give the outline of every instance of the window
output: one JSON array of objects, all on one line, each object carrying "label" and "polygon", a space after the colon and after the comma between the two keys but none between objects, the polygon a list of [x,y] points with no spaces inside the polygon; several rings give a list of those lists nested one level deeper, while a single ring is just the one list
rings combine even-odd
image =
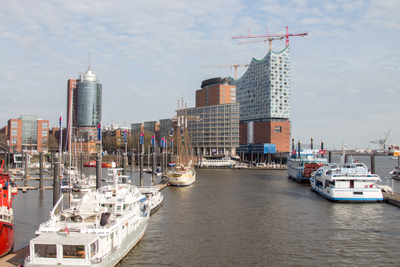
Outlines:
[{"label": "window", "polygon": [[47,138],[42,138],[42,142],[40,143],[44,144],[47,144]]},{"label": "window", "polygon": [[12,123],[11,127],[13,128],[17,128],[18,126],[18,122],[16,121],[12,121]]},{"label": "window", "polygon": [[11,140],[11,144],[17,144],[17,138],[16,137],[12,137]]},{"label": "window", "polygon": [[43,122],[42,125],[42,129],[47,129],[48,127],[48,123],[47,122]]},{"label": "window", "polygon": [[17,136],[18,132],[18,130],[11,130],[11,136]]},{"label": "window", "polygon": [[42,130],[42,136],[47,136],[48,135],[48,131],[46,130]]},{"label": "window", "polygon": [[85,258],[85,246],[83,245],[63,245],[63,258]]},{"label": "window", "polygon": [[54,244],[36,244],[35,243],[34,248],[35,257],[42,257],[53,258],[57,258],[57,252],[56,245]]},{"label": "window", "polygon": [[280,126],[275,126],[275,132],[282,132],[282,127]]}]

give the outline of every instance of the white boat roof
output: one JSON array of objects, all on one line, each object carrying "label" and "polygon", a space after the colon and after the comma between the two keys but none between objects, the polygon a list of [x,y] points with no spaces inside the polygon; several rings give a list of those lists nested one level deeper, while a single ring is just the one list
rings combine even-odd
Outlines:
[{"label": "white boat roof", "polygon": [[81,234],[77,235],[73,234],[66,234],[62,233],[64,234],[42,234],[35,238],[30,241],[31,243],[38,244],[52,244],[73,245],[81,245],[90,244],[97,240],[99,238],[97,235],[89,234]]}]

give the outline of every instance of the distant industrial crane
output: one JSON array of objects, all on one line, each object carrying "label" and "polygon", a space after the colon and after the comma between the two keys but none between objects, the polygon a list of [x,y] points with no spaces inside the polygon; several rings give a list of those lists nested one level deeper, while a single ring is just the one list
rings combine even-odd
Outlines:
[{"label": "distant industrial crane", "polygon": [[201,68],[208,68],[223,67],[235,67],[235,79],[237,79],[237,68],[240,67],[248,67],[249,65],[250,64],[242,65],[237,64],[233,64],[231,65],[225,65],[209,66],[201,66]]},{"label": "distant industrial crane", "polygon": [[384,138],[382,139],[371,141],[369,142],[375,144],[379,144],[380,146],[380,150],[383,151],[387,149],[388,147],[388,139],[391,131],[391,127],[387,134],[386,132]]},{"label": "distant industrial crane", "polygon": [[285,37],[281,37],[277,38],[270,38],[258,40],[253,40],[241,42],[238,42],[238,44],[245,44],[249,43],[262,42],[267,43],[265,42],[269,41],[269,50],[273,49],[272,48],[272,41],[277,40],[281,40]]},{"label": "distant industrial crane", "polygon": [[266,27],[267,34],[261,35],[252,35],[251,36],[249,28],[248,31],[249,35],[247,36],[241,36],[243,35],[237,36],[233,36],[232,39],[237,39],[254,38],[259,38],[278,37],[286,37],[286,46],[290,45],[289,44],[289,36],[299,36],[303,37],[309,34],[307,32],[303,33],[299,33],[295,34],[289,33],[288,28],[288,26],[286,26],[286,34],[270,34],[269,35],[268,30]]}]

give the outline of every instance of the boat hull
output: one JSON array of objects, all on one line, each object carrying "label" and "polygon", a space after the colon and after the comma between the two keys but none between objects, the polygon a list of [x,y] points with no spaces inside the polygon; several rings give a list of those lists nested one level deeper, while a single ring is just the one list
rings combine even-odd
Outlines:
[{"label": "boat hull", "polygon": [[194,183],[196,178],[196,173],[194,173],[191,175],[184,174],[180,176],[171,175],[169,178],[169,182],[171,186],[188,186]]},{"label": "boat hull", "polygon": [[0,257],[2,257],[6,255],[12,251],[14,243],[14,237],[13,226],[12,224],[1,221],[0,222]]},{"label": "boat hull", "polygon": [[323,188],[316,186],[312,182],[311,188],[312,190],[330,201],[335,202],[349,203],[374,202],[382,202],[383,198],[381,190],[378,188],[370,188],[366,189],[360,188],[336,189],[328,188],[323,189]]}]

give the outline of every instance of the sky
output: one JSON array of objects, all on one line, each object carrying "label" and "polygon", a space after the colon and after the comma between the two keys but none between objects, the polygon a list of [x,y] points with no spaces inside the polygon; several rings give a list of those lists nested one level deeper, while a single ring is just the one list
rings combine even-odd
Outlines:
[{"label": "sky", "polygon": [[[325,148],[339,148],[344,144],[353,149],[380,149],[369,141],[383,139],[390,130],[388,141],[392,144],[400,145],[399,105],[400,101],[400,30],[400,0],[309,1],[305,0],[283,1],[268,0],[264,1],[215,0],[191,1],[184,0],[156,1],[82,1],[78,0],[60,1],[12,1],[0,0],[0,83],[2,102],[0,106],[0,127],[5,126],[10,118],[19,118],[21,114],[35,114],[50,121],[50,127],[56,127],[61,113],[66,114],[67,80],[78,76],[88,68],[90,51],[90,68],[98,77],[103,86],[102,125],[117,124],[128,127],[134,123],[170,118],[175,115],[178,98],[183,97],[189,107],[195,107],[195,91],[201,88],[201,81],[216,77],[234,77],[234,68],[225,67],[205,68],[200,67],[236,64],[249,64],[252,58],[261,59],[268,53],[268,42],[237,44],[250,39],[236,40],[233,36],[252,34],[284,33],[288,25],[290,33],[308,33],[307,37],[290,37],[291,91],[291,136],[302,143],[309,143],[312,136],[316,145],[323,141]],[[279,52],[285,48],[285,40],[272,42],[272,51]],[[238,67],[238,78],[243,75],[247,68]]]}]

